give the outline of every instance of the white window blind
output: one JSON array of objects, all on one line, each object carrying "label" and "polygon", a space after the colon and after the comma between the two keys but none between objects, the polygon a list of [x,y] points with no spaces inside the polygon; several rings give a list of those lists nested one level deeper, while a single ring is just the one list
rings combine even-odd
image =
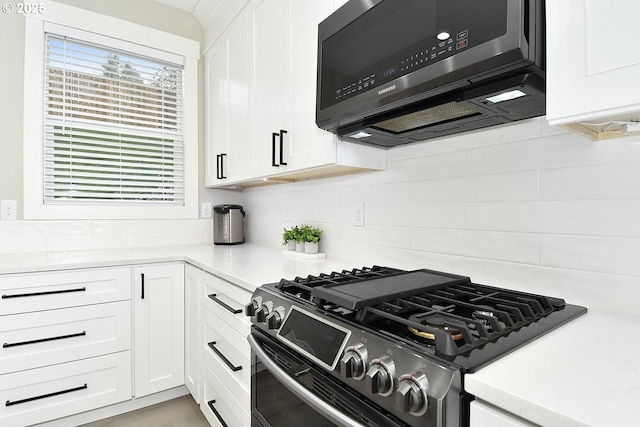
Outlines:
[{"label": "white window blind", "polygon": [[183,65],[46,32],[44,119],[44,204],[70,204],[113,205],[141,204],[184,205],[185,175],[183,126]]}]

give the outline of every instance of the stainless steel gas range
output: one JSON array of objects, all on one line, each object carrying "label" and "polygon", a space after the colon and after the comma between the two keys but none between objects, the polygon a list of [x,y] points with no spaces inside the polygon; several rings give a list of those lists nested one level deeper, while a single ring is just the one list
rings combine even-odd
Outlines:
[{"label": "stainless steel gas range", "polygon": [[464,376],[587,311],[584,307],[567,304],[561,299],[493,287],[474,283],[467,277],[425,269],[411,271],[376,266],[282,281],[257,288],[245,310],[253,324],[249,342],[252,348],[252,427],[331,426],[381,426],[464,427],[469,426],[469,404],[475,398],[464,390]]}]

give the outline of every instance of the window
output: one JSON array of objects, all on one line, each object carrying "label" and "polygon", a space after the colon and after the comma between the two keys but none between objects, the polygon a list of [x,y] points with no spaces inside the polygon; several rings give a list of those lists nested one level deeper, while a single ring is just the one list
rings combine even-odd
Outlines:
[{"label": "window", "polygon": [[[38,64],[40,85],[35,90],[25,87],[25,218],[197,218],[197,93],[194,89],[197,81],[197,59],[199,51],[196,41],[195,59],[166,49],[122,39],[37,19],[27,23],[25,67],[35,77],[34,66],[27,68],[30,61]],[[119,33],[124,23],[142,41],[154,40],[157,31],[122,21],[112,22]],[[89,13],[92,20],[114,21],[115,19]],[[31,48],[30,43],[42,43],[42,49]],[[179,37],[161,33],[165,39]],[[38,124],[38,133],[30,128]],[[196,99],[188,100],[188,93]],[[178,47],[184,40],[177,40]]]},{"label": "window", "polygon": [[184,199],[184,173],[182,124],[183,96],[182,65],[139,56],[132,53],[92,44],[51,33],[46,33],[44,132],[44,204],[103,203],[137,204],[142,203],[183,205]]}]

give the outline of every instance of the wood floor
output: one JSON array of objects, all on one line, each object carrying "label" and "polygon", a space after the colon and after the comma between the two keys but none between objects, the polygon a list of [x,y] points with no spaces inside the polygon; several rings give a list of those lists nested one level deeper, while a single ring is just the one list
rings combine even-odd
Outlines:
[{"label": "wood floor", "polygon": [[83,425],[82,427],[209,427],[209,425],[196,403],[190,395],[186,395],[172,400],[95,422]]}]

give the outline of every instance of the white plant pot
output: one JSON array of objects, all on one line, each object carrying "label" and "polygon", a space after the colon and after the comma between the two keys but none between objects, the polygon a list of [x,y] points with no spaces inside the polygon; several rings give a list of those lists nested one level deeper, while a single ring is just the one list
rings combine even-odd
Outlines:
[{"label": "white plant pot", "polygon": [[304,245],[304,252],[308,254],[314,254],[318,253],[318,249],[319,245],[316,241],[316,243],[310,242],[305,242]]},{"label": "white plant pot", "polygon": [[294,240],[288,240],[287,243],[287,250],[292,251],[296,251],[296,241]]},{"label": "white plant pot", "polygon": [[305,242],[296,242],[296,246],[295,248],[297,252],[305,252]]}]

